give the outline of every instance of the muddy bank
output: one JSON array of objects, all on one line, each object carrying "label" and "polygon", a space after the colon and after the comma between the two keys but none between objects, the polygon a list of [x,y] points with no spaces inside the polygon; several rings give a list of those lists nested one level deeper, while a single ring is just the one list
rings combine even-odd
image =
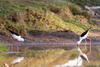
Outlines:
[{"label": "muddy bank", "polygon": [[[49,32],[45,31],[41,31],[33,30],[35,31],[31,31],[27,32],[29,33],[29,36],[21,36],[26,40],[22,43],[25,45],[28,45],[34,43],[43,43],[41,44],[45,43],[72,43],[76,44],[76,42],[77,42],[79,38],[79,34],[77,34],[72,31],[67,30],[63,31]],[[17,43],[19,43],[21,45],[23,44],[15,40],[9,35],[7,35],[0,33],[0,42],[3,42],[9,44],[13,44],[13,45]],[[100,35],[96,36],[95,37],[96,33],[95,35],[96,32],[95,32],[91,34],[90,32],[89,38],[91,38],[92,42],[100,42]],[[59,45],[61,44],[57,44]],[[83,42],[84,44],[84,41]]]}]

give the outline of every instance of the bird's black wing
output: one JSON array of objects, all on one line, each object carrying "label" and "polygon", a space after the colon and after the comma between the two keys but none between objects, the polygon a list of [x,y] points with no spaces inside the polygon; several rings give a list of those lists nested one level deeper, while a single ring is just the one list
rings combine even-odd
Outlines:
[{"label": "bird's black wing", "polygon": [[15,35],[19,36],[19,34],[14,32],[10,30],[8,31],[12,34],[16,34]]},{"label": "bird's black wing", "polygon": [[81,34],[81,38],[82,37],[87,34],[87,32],[90,30],[87,30]]},{"label": "bird's black wing", "polygon": [[82,55],[79,56],[84,60],[88,60]]}]

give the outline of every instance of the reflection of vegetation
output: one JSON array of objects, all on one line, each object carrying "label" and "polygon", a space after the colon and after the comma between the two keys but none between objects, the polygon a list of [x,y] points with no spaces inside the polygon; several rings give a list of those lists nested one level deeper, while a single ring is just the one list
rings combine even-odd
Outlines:
[{"label": "reflection of vegetation", "polygon": [[2,44],[0,44],[0,51],[7,51],[8,49],[8,47],[6,45]]},{"label": "reflection of vegetation", "polygon": [[[37,62],[33,64],[32,62],[33,67],[34,66],[36,65],[36,67],[39,65],[37,64],[43,65],[48,64],[48,66],[51,62],[57,64],[55,63],[59,64],[57,63],[63,63],[68,60],[71,59],[75,59],[73,58],[77,57],[78,52],[77,52],[76,48],[71,50],[57,49],[49,49],[39,50],[39,48],[36,48],[36,50],[32,49],[30,49],[26,48],[25,50],[24,48],[24,52],[21,56],[29,57],[33,59],[33,61],[37,61]],[[84,50],[84,48],[81,49]],[[27,57],[27,59],[28,59],[28,58]],[[42,62],[39,62],[40,61]]]},{"label": "reflection of vegetation", "polygon": [[[50,59],[51,58],[56,58],[60,55],[65,52],[63,49],[52,49],[40,50],[29,49],[25,49],[24,52],[23,56],[24,55],[27,57],[40,58],[49,58]],[[56,56],[57,57],[55,57],[55,56]]]},{"label": "reflection of vegetation", "polygon": [[[5,44],[1,44],[0,42],[0,51],[2,52],[3,51],[7,51],[8,49],[8,48]],[[9,56],[6,54],[2,54],[4,53],[0,54],[0,58]]]},{"label": "reflection of vegetation", "polygon": [[[33,67],[38,67],[38,63],[40,67],[41,66],[47,65],[47,67],[49,67],[50,65],[50,67],[54,65],[63,64],[67,62],[68,60],[75,59],[77,56],[78,58],[78,53],[76,49],[76,48],[71,50],[57,49],[49,49],[39,50],[39,48],[29,49],[31,48],[26,48],[21,50],[24,51],[21,55],[18,56],[25,56],[25,58],[21,63],[14,65],[13,66],[13,67],[18,66],[23,67],[27,67],[27,66],[31,67],[35,66]],[[0,66],[4,67],[3,66],[3,64],[6,60],[8,64],[9,63],[14,59],[16,58],[12,56],[7,57],[9,58],[5,58],[1,59],[0,64]],[[100,65],[96,65],[95,65],[95,61],[97,64],[99,64],[99,61],[95,60],[96,61],[89,60],[92,62],[88,63],[87,64],[87,60],[85,63],[85,60],[83,65],[85,66],[83,67],[87,66],[85,67],[91,67],[89,66],[93,67],[91,66],[100,66]],[[83,52],[88,52],[83,48],[85,47],[81,47],[81,48]],[[94,49],[96,50],[99,48],[97,47]],[[92,57],[91,59],[93,59]],[[93,56],[94,58],[94,55]],[[1,55],[0,57],[1,58]],[[97,57],[96,58],[97,60]]]}]

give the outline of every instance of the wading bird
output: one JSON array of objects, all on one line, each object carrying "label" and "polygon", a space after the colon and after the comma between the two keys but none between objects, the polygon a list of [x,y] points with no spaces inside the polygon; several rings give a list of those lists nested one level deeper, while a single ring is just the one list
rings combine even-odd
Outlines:
[{"label": "wading bird", "polygon": [[[14,32],[10,30],[8,31],[10,32],[12,37],[16,40],[20,42],[24,42],[24,38],[22,38],[19,34]],[[17,42],[17,51],[19,51],[19,46]],[[13,51],[13,46],[12,49]]]},{"label": "wading bird", "polygon": [[87,30],[80,35],[79,40],[77,43],[79,45],[82,41],[83,40],[85,39],[86,44],[85,42],[85,49],[86,47],[87,42],[86,39],[90,40],[90,53],[91,51],[91,39],[87,38],[88,35],[90,31],[90,29]]}]

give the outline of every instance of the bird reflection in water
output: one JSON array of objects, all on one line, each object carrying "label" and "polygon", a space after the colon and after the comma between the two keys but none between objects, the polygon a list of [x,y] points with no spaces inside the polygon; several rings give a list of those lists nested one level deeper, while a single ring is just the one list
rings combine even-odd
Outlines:
[{"label": "bird reflection in water", "polygon": [[69,67],[78,66],[82,66],[83,62],[83,60],[86,60],[89,64],[89,60],[86,54],[82,52],[80,48],[78,46],[77,51],[79,52],[79,56],[76,58],[72,60],[70,60],[66,63],[61,65],[57,65],[53,67],[64,67],[71,66]]}]

